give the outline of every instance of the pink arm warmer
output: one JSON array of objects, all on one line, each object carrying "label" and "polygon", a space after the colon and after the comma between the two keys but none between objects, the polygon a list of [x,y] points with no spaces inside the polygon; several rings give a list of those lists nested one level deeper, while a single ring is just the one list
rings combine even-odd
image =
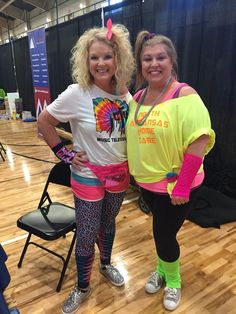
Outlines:
[{"label": "pink arm warmer", "polygon": [[175,186],[172,192],[172,196],[177,197],[182,197],[189,198],[190,190],[193,181],[202,163],[202,158],[198,156],[190,154],[186,153],[188,154],[185,154],[181,169]]}]

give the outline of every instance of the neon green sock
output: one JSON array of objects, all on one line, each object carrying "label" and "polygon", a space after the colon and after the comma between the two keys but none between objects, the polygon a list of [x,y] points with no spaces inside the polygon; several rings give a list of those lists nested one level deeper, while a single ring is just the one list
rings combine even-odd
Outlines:
[{"label": "neon green sock", "polygon": [[180,264],[179,259],[173,262],[166,262],[160,259],[161,260],[161,264],[164,271],[166,283],[166,286],[170,288],[181,288],[181,283],[180,268]]},{"label": "neon green sock", "polygon": [[157,262],[156,273],[160,275],[161,277],[165,279],[165,273],[163,268],[162,261],[159,257],[158,255],[157,258]]}]

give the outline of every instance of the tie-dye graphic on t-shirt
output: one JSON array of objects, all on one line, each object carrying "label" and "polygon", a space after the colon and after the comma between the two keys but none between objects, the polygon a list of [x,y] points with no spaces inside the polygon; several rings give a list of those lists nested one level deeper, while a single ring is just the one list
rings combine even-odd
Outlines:
[{"label": "tie-dye graphic on t-shirt", "polygon": [[115,128],[118,126],[118,131],[120,131],[120,134],[124,134],[125,130],[125,126],[128,116],[128,106],[126,102],[118,99],[113,100],[113,101],[107,98],[102,98],[101,97],[93,99],[93,106],[96,123],[96,131],[99,132],[106,132],[108,133],[110,138]]}]

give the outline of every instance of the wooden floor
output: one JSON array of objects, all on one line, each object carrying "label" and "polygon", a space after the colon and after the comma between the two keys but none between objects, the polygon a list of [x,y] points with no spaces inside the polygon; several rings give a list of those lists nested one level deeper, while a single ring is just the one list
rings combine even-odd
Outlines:
[{"label": "wooden floor", "polygon": [[[11,276],[11,281],[5,292],[5,296],[10,308],[16,306],[22,314],[55,314],[60,313],[60,306],[76,282],[76,268],[73,256],[70,262],[62,289],[60,293],[55,292],[61,266],[61,262],[47,253],[35,247],[31,246],[25,258],[22,269],[18,269],[17,264],[25,239],[25,232],[17,228],[16,221],[19,216],[36,207],[50,169],[57,160],[49,149],[37,136],[36,122],[29,122],[0,120],[0,140],[7,151],[6,161],[0,160],[0,240],[8,256],[7,266]],[[89,314],[97,313],[104,314],[116,313],[121,314],[155,314],[168,313],[162,306],[163,290],[155,295],[147,295],[144,290],[144,284],[150,272],[154,270],[156,260],[151,228],[151,217],[141,212],[134,198],[139,194],[134,188],[130,188],[117,220],[117,235],[115,241],[113,255],[113,261],[121,271],[125,278],[125,287],[119,288],[112,286],[98,272],[99,261],[97,253],[93,269],[91,285],[93,290],[91,296],[81,307],[78,313]],[[179,234],[179,241],[181,245],[182,279],[182,301],[175,313],[194,314],[223,314],[236,313],[236,222],[224,225],[219,229],[210,228],[204,229],[190,222],[186,221]],[[56,249],[62,253],[66,252],[70,241],[70,237],[46,244],[51,248]],[[53,194],[69,204],[73,205],[71,192],[52,190]]]}]

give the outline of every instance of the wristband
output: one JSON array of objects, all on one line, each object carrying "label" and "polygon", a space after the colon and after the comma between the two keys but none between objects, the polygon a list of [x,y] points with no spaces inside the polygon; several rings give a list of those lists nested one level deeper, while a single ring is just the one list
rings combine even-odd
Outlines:
[{"label": "wristband", "polygon": [[68,164],[71,164],[74,157],[76,153],[72,150],[66,148],[62,142],[61,142],[52,148],[52,150],[58,158]]},{"label": "wristband", "polygon": [[189,198],[191,185],[202,163],[202,158],[198,156],[190,154],[185,154],[181,169],[175,186],[174,187],[172,192],[172,196],[176,197],[180,197]]}]

